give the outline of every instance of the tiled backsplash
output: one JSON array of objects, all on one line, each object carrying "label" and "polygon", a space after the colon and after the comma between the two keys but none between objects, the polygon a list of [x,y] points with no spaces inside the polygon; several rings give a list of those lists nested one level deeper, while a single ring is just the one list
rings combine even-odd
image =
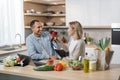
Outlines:
[{"label": "tiled backsplash", "polygon": [[110,37],[111,39],[111,29],[84,29],[83,31],[84,33],[88,33],[90,37],[91,36],[94,40],[98,40],[105,37]]},{"label": "tiled backsplash", "polygon": [[[92,29],[88,28],[90,29],[83,29],[83,33],[88,33],[90,37],[91,36],[94,40],[98,40],[105,37],[110,37],[111,39],[111,29]],[[68,29],[52,29],[55,30],[58,32],[60,32],[58,34],[61,39],[63,36],[61,33],[61,32],[65,31],[66,33],[64,36],[68,41],[69,39],[69,35],[68,37],[67,30]],[[25,29],[25,37],[27,37],[31,32],[31,30],[29,29]]]}]

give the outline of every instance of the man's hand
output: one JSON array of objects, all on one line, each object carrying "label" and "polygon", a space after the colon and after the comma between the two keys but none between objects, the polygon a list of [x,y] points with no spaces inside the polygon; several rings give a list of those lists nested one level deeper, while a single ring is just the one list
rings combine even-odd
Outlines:
[{"label": "man's hand", "polygon": [[55,60],[58,58],[55,56],[50,56],[50,59]]},{"label": "man's hand", "polygon": [[54,38],[54,36],[52,35],[50,35],[51,40],[55,39]]},{"label": "man's hand", "polygon": [[61,43],[61,41],[59,37],[54,37],[54,39],[53,40],[59,43]]}]

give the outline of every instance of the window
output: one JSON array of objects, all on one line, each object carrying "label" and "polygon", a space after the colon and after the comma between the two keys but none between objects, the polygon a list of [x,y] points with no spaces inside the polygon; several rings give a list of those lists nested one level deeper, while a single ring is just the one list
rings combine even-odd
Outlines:
[{"label": "window", "polygon": [[20,38],[18,38],[16,37],[15,39],[15,35],[18,33],[21,35],[21,41],[23,43],[25,42],[24,37],[24,23],[23,8],[23,0],[11,0],[13,1],[9,0],[1,0],[0,3],[0,11],[1,9],[0,14],[0,46],[7,45],[19,44],[19,40]]}]

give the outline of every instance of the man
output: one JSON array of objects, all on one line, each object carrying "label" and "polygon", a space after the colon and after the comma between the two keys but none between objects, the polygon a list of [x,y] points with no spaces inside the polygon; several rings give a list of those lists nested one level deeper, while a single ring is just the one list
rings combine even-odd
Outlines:
[{"label": "man", "polygon": [[30,55],[32,59],[39,59],[37,60],[42,59],[49,59],[47,58],[55,59],[59,58],[60,60],[60,57],[54,50],[51,45],[51,43],[50,34],[47,32],[42,32],[42,23],[39,22],[39,20],[33,20],[33,22],[32,20],[30,24],[31,30],[34,32],[28,36],[26,40],[26,45],[28,50],[28,54]]}]

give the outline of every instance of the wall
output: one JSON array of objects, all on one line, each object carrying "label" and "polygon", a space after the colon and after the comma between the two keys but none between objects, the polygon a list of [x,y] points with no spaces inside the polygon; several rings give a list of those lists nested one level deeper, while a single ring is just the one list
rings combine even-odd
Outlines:
[{"label": "wall", "polygon": [[28,35],[29,36],[32,32],[33,31],[29,28],[25,28],[25,41]]}]

